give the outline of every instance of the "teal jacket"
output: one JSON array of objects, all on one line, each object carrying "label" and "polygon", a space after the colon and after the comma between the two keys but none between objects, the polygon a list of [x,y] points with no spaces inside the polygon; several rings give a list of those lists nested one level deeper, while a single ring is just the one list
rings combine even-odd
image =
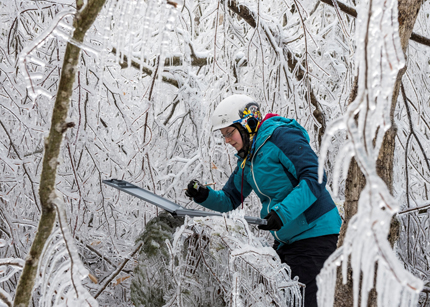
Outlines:
[{"label": "teal jacket", "polygon": [[226,212],[236,209],[241,203],[242,171],[243,173],[243,198],[247,198],[253,189],[260,199],[262,204],[260,215],[263,219],[272,210],[276,212],[283,222],[283,227],[277,231],[271,231],[276,240],[281,243],[288,244],[302,239],[340,233],[341,220],[338,211],[330,195],[325,187],[326,181],[325,173],[322,184],[318,184],[318,158],[310,146],[308,132],[293,119],[276,116],[263,121],[256,136],[254,153],[250,161],[246,161],[244,169],[240,168],[243,161],[238,155],[237,167],[221,191],[217,191],[210,188],[208,198],[201,205],[210,209],[221,212]]}]

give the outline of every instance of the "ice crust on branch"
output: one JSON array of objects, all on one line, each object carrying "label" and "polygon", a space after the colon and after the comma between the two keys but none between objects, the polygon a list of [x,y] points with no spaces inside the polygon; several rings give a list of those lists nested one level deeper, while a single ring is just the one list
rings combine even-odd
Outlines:
[{"label": "ice crust on branch", "polygon": [[[214,217],[186,219],[184,224],[159,247],[159,243],[150,238],[152,232],[162,234],[173,230],[172,217],[166,216],[157,218],[157,225],[150,222],[152,230],[147,232],[143,237],[150,243],[157,245],[157,249],[150,248],[142,253],[137,269],[132,294],[135,303],[147,302],[152,306],[149,300],[151,296],[165,306],[269,306],[274,303],[278,306],[301,306],[302,301],[299,282],[291,277],[291,270],[286,264],[282,264],[274,249],[268,246],[267,242],[255,236],[244,219],[240,217]],[[137,285],[143,285],[148,276],[153,276],[151,283],[157,285],[151,289],[143,289]],[[150,260],[156,256],[158,261]],[[155,253],[149,251],[153,249]]]},{"label": "ice crust on branch", "polygon": [[[43,95],[49,98],[52,98],[51,93],[42,87],[36,85],[36,81],[43,77],[43,73],[32,73],[29,71],[28,62],[34,63],[44,69],[46,64],[45,62],[32,55],[40,47],[51,37],[57,36],[58,37],[67,40],[70,36],[57,28],[61,25],[66,25],[62,21],[66,16],[74,15],[76,11],[68,9],[57,14],[49,27],[45,30],[34,40],[22,50],[19,56],[19,64],[21,72],[25,78],[30,97],[34,100],[40,95]],[[73,34],[73,27],[69,27],[69,29]]]},{"label": "ice crust on branch", "polygon": [[89,273],[83,264],[68,225],[63,201],[61,200],[59,195],[53,194],[54,202],[57,208],[58,227],[52,233],[48,239],[41,256],[41,260],[34,289],[37,289],[39,306],[98,306],[98,302],[94,299],[88,291],[82,284],[82,280],[88,277]]},{"label": "ice crust on branch", "polygon": [[[23,259],[17,258],[4,258],[0,260],[0,283],[2,284],[9,280],[9,279],[15,275],[15,273],[20,272],[24,266],[25,262]],[[0,286],[0,306],[11,306],[13,301],[12,296],[2,288]],[[5,246],[0,244],[0,249]],[[5,241],[4,239],[0,241]]]},{"label": "ice crust on branch", "polygon": [[[368,293],[375,286],[377,293],[378,307],[407,306],[416,306],[423,282],[405,270],[393,251],[387,239],[392,216],[399,210],[399,202],[390,193],[386,185],[378,175],[376,169],[376,163],[385,133],[391,126],[390,113],[394,87],[398,73],[406,65],[401,47],[398,31],[397,1],[370,0],[359,3],[356,38],[357,44],[356,59],[358,75],[358,92],[356,98],[349,106],[344,116],[333,122],[327,130],[322,146],[320,161],[320,178],[322,174],[322,168],[332,136],[340,129],[345,129],[348,137],[345,146],[352,149],[356,160],[366,178],[366,185],[360,196],[357,214],[350,220],[343,245],[326,262],[317,280],[319,290],[318,295],[319,306],[333,306],[337,266],[342,265],[343,281],[345,284],[349,257],[353,273],[353,283],[354,307],[358,306],[359,297],[361,297],[361,307],[367,306]],[[375,263],[378,267],[376,285],[374,285]],[[339,178],[340,167],[335,167],[335,178]],[[349,163],[344,163],[344,171],[347,171]],[[352,156],[347,156],[348,162]]]}]

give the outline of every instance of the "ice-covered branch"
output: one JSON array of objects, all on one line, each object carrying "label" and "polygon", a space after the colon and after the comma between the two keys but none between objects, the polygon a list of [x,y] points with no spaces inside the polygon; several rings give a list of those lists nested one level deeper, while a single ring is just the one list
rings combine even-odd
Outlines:
[{"label": "ice-covered branch", "polygon": [[[33,197],[34,197],[34,203],[35,203],[38,210],[40,213],[40,207],[38,203],[38,198],[36,195],[36,191],[35,184],[26,165],[23,162],[23,168],[26,175],[31,184]],[[12,148],[19,159],[20,160],[22,160],[18,150],[13,141],[8,131],[1,120],[0,119],[0,124],[8,137],[10,144],[11,148]]]},{"label": "ice-covered branch", "polygon": [[407,213],[411,213],[422,210],[428,209],[430,206],[430,204],[426,204],[426,205],[419,206],[417,207],[404,210],[397,213],[399,215]]},{"label": "ice-covered branch", "polygon": [[81,281],[90,275],[88,271],[83,264],[69,227],[65,210],[64,203],[60,194],[56,194],[53,198],[56,207],[58,222],[58,229],[50,235],[45,245],[41,255],[41,262],[38,268],[38,281],[37,285],[40,289],[41,294],[40,303],[41,306],[50,306],[54,301],[54,305],[58,305],[62,302],[66,302],[70,305],[83,306],[98,306],[97,302],[83,286]]},{"label": "ice-covered branch", "polygon": [[[355,18],[357,18],[357,13],[356,9],[347,5],[342,2],[335,0],[337,4],[341,11]],[[423,45],[430,46],[430,39],[419,34],[412,32],[410,39],[411,40]],[[333,0],[319,0],[322,2],[329,5],[334,7],[335,6]]]},{"label": "ice-covered branch", "polygon": [[30,92],[34,99],[38,94],[43,93],[50,96],[49,94],[45,92],[41,89],[36,89],[33,83],[33,79],[28,69],[28,62],[33,62],[44,67],[45,63],[40,61],[35,58],[31,58],[31,53],[35,51],[39,46],[45,42],[48,37],[52,36],[58,27],[61,22],[65,17],[70,16],[75,14],[75,10],[71,10],[67,11],[64,11],[58,14],[48,29],[47,29],[35,40],[30,44],[24,48],[21,52],[19,56],[19,60],[21,71],[26,75],[26,79],[29,83]]},{"label": "ice-covered branch", "polygon": [[[48,138],[45,142],[45,152],[43,162],[39,191],[42,210],[42,214],[39,221],[39,227],[32,245],[16,290],[14,305],[18,306],[23,305],[28,305],[31,298],[34,284],[42,250],[54,226],[56,214],[53,196],[55,191],[55,185],[58,160],[65,126],[71,97],[73,90],[73,84],[79,59],[80,52],[80,48],[75,45],[68,43],[66,49],[59,87],[52,115],[51,126]],[[82,42],[86,32],[93,23],[99,12],[104,4],[105,0],[94,0],[88,2],[83,11],[78,12],[74,20],[75,30],[73,35],[73,39],[78,42]]]},{"label": "ice-covered branch", "polygon": [[[306,75],[306,71],[302,66],[294,54],[287,48],[285,48],[284,44],[278,44],[273,36],[276,35],[280,36],[282,33],[278,33],[260,20],[260,25],[267,37],[274,51],[280,54],[279,55],[280,59],[284,59],[283,53],[286,52],[286,60],[288,67],[291,72],[295,72],[295,76],[300,82]],[[315,109],[313,112],[313,116],[320,127],[319,126],[318,141],[319,145],[321,145],[323,135],[325,134],[326,124],[324,114],[312,88],[308,85],[307,93],[309,96],[310,102]],[[251,27],[255,28],[257,27],[256,16],[258,15],[246,6],[241,4],[234,0],[226,0],[228,8],[246,21]],[[284,67],[284,72],[287,80],[287,76],[286,67]]]},{"label": "ice-covered branch", "polygon": [[10,307],[14,306],[12,304],[12,299],[10,295],[4,290],[1,287],[0,289],[0,300],[9,307]]},{"label": "ice-covered branch", "polygon": [[[159,225],[152,224],[144,234],[146,250],[146,256],[142,255],[137,266],[132,295],[135,304],[155,301],[160,299],[160,306],[187,306],[197,301],[203,305],[214,306],[224,305],[233,306],[241,301],[245,306],[274,304],[278,306],[300,306],[302,302],[299,283],[291,274],[290,268],[286,264],[282,264],[275,251],[263,240],[254,236],[249,230],[246,222],[239,213],[230,218],[225,217],[185,219],[185,224],[177,229],[172,239],[168,240],[160,245],[159,236],[175,230],[172,217],[167,216],[156,218]],[[156,268],[152,268],[152,257],[170,258],[158,264]],[[155,283],[157,287],[147,282],[148,278]],[[154,245],[152,248],[146,245]]]},{"label": "ice-covered branch", "polygon": [[109,284],[123,269],[128,262],[129,261],[130,261],[139,250],[142,246],[143,244],[142,242],[137,245],[137,246],[126,258],[120,266],[114,271],[111,274],[100,288],[96,294],[95,294],[94,298],[97,298],[106,288]]},{"label": "ice-covered branch", "polygon": [[103,255],[93,247],[91,245],[87,244],[85,244],[83,240],[81,238],[77,237],[75,238],[84,246],[93,253],[97,255],[98,257],[104,261],[105,261],[113,267],[116,268],[117,266],[108,258],[104,255]]},{"label": "ice-covered branch", "polygon": [[[365,177],[365,185],[359,196],[357,213],[350,219],[341,250],[333,255],[326,263],[318,279],[319,295],[319,306],[332,306],[335,286],[333,280],[336,276],[336,267],[342,263],[343,283],[347,282],[347,269],[350,262],[352,270],[354,307],[361,300],[362,307],[367,305],[370,291],[374,287],[377,292],[377,306],[416,306],[419,293],[423,285],[422,281],[406,271],[393,252],[387,239],[390,229],[392,216],[399,210],[399,203],[390,195],[392,182],[391,176],[394,146],[394,136],[392,130],[393,110],[396,102],[401,77],[405,71],[403,51],[407,45],[405,38],[410,27],[404,24],[400,25],[398,19],[398,1],[382,2],[375,0],[361,3],[357,21],[357,28],[362,30],[356,33],[357,48],[356,59],[358,69],[357,84],[357,91],[344,116],[330,125],[322,147],[322,156],[324,156],[334,131],[345,129],[348,137],[346,145],[352,148],[358,165],[357,172],[362,172]],[[358,186],[363,183],[359,180],[349,179]],[[413,15],[407,24],[412,24],[416,15]],[[376,262],[378,266],[378,272],[374,272]],[[360,178],[355,174],[349,174],[355,178]],[[384,8],[383,14],[379,9]],[[347,199],[351,202],[358,200]]]},{"label": "ice-covered branch", "polygon": [[[153,74],[154,69],[151,67],[146,66],[142,64],[140,64],[136,61],[134,60],[130,60],[131,66],[141,71],[149,76],[152,76]],[[179,84],[177,80],[173,78],[169,78],[169,77],[163,75],[162,78],[163,81],[174,86],[178,88]],[[120,64],[122,68],[126,68],[128,65],[128,58],[126,55],[122,55],[123,60]],[[116,48],[113,48],[112,51],[113,54],[117,54]]]}]

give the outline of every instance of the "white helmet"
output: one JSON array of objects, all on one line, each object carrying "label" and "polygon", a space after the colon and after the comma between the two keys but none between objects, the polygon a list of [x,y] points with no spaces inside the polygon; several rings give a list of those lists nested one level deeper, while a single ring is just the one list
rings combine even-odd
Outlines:
[{"label": "white helmet", "polygon": [[261,121],[261,114],[258,105],[253,98],[245,95],[234,94],[222,100],[215,110],[212,116],[212,126],[213,124],[212,132],[227,127],[236,123],[239,123],[251,134],[256,132]]}]

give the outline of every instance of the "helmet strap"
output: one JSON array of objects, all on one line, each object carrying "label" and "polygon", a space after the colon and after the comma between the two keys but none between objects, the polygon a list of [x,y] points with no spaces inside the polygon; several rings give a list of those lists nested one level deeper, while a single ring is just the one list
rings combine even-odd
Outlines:
[{"label": "helmet strap", "polygon": [[247,155],[249,151],[250,145],[250,135],[248,131],[240,124],[234,124],[234,128],[235,126],[239,132],[240,133],[243,144],[242,149],[239,150],[238,153],[239,156],[244,159]]},{"label": "helmet strap", "polygon": [[260,123],[258,122],[255,132],[251,133],[250,133],[248,128],[245,129],[242,125],[238,124],[233,125],[238,129],[242,139],[243,145],[242,149],[238,151],[238,155],[243,159],[248,158],[248,161],[251,156],[252,156],[254,150],[256,132],[258,131],[258,128]]}]

